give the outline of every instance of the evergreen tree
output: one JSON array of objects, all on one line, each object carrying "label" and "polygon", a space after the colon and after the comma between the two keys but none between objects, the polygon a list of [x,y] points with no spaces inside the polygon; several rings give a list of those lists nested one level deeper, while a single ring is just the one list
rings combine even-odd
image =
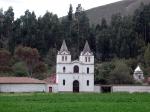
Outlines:
[{"label": "evergreen tree", "polygon": [[0,9],[0,47],[1,49],[4,45],[2,44],[4,44],[3,39],[4,38],[3,33],[3,24],[4,18],[3,9]]},{"label": "evergreen tree", "polygon": [[7,11],[4,12],[4,14],[3,18],[4,16],[3,21],[3,34],[1,36],[1,40],[3,45],[1,46],[4,48],[9,49],[9,40],[12,38],[13,30],[14,14],[13,9],[12,7],[9,7]]},{"label": "evergreen tree", "polygon": [[150,30],[150,18],[149,20],[150,16],[150,12],[149,14],[150,10],[150,4],[144,6],[142,3],[141,5],[135,12],[133,16],[134,26],[135,31],[138,33],[138,37],[143,38],[146,43],[150,42],[150,37],[149,39],[150,36],[150,32],[149,34]]},{"label": "evergreen tree", "polygon": [[145,64],[146,62],[147,67],[150,66],[150,44],[148,44],[144,54]]},{"label": "evergreen tree", "polygon": [[71,3],[70,5],[68,15],[68,20],[71,21],[73,20],[73,8]]}]

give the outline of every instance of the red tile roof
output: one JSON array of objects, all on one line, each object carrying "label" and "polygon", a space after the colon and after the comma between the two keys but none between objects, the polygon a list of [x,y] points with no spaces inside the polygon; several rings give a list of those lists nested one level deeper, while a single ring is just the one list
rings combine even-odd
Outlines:
[{"label": "red tile roof", "polygon": [[56,74],[53,74],[51,75],[45,79],[43,80],[46,81],[48,83],[52,84],[56,84]]},{"label": "red tile roof", "polygon": [[148,83],[150,83],[150,77],[148,77],[147,80]]},{"label": "red tile roof", "polygon": [[47,82],[43,81],[37,79],[26,77],[0,77],[0,84],[43,84]]}]

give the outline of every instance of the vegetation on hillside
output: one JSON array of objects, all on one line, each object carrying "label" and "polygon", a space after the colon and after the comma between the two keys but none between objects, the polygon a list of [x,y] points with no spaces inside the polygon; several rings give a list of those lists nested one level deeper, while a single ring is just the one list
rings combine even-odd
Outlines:
[{"label": "vegetation on hillside", "polygon": [[[88,40],[90,46],[95,56],[95,61],[96,65],[95,69],[95,81],[99,83],[132,83],[132,77],[133,71],[138,64],[142,65],[146,77],[150,76],[149,62],[150,56],[149,48],[150,38],[150,4],[146,5],[141,4],[141,6],[135,11],[133,15],[129,16],[123,16],[122,14],[118,13],[112,16],[110,24],[109,25],[105,18],[102,19],[101,23],[94,26],[90,26],[88,18],[86,14],[83,10],[76,10],[74,15],[72,5],[70,6],[67,17],[59,21],[58,16],[47,11],[44,15],[37,18],[35,13],[28,10],[25,11],[25,14],[15,20],[14,19],[14,15],[13,8],[9,7],[7,11],[0,10],[0,75],[3,76],[11,75],[16,76],[27,76],[34,77],[42,79],[50,73],[46,72],[56,71],[54,69],[56,60],[56,56],[57,52],[60,48],[63,39],[65,39],[68,47],[72,55],[72,59],[77,59],[79,55],[82,50],[86,40]],[[120,79],[121,76],[125,78]],[[23,67],[17,67],[18,65]]]},{"label": "vegetation on hillside", "polygon": [[135,10],[139,7],[141,3],[145,4],[149,4],[150,2],[149,0],[121,0],[119,1],[114,3],[108,4],[101,6],[96,7],[88,10],[86,10],[87,15],[90,21],[91,26],[93,24],[97,25],[95,24],[99,24],[102,22],[99,22],[103,19],[101,18],[105,18],[109,24],[111,21],[111,16],[117,13],[121,13],[123,16],[128,15],[133,15]]}]

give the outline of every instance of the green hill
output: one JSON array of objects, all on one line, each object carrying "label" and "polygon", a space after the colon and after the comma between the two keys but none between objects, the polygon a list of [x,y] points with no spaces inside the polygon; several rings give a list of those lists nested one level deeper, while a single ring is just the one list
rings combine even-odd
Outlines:
[{"label": "green hill", "polygon": [[101,20],[103,17],[106,18],[107,21],[110,22],[111,17],[113,14],[120,13],[123,15],[129,15],[133,14],[134,11],[139,7],[142,2],[145,4],[146,4],[150,3],[150,0],[125,0],[121,1],[113,3],[107,5],[101,6],[87,10],[86,11],[88,18],[89,16],[90,24],[97,24],[101,22]]}]

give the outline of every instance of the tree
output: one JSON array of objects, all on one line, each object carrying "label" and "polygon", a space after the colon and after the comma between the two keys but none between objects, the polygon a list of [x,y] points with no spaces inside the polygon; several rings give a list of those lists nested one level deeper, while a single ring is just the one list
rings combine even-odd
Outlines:
[{"label": "tree", "polygon": [[4,72],[2,73],[6,72],[9,73],[7,72],[12,72],[12,68],[10,66],[11,56],[10,52],[4,49],[0,49],[0,72]]},{"label": "tree", "polygon": [[96,37],[97,41],[97,50],[98,56],[97,54],[99,60],[100,58],[103,62],[104,61],[108,59],[109,47],[110,43],[109,45],[109,38],[107,30],[103,30],[100,32],[99,33]]},{"label": "tree", "polygon": [[71,21],[73,20],[73,8],[71,3],[70,5],[68,15],[68,20]]},{"label": "tree", "polygon": [[11,56],[10,52],[4,49],[0,49],[0,66],[9,66],[10,60],[11,60]]},{"label": "tree", "polygon": [[37,21],[36,16],[34,12],[29,12],[31,11],[27,10],[25,11],[25,15],[21,16],[20,18],[21,24],[20,22],[21,27],[20,27],[21,29],[20,38],[22,38],[21,41],[21,45],[33,47],[35,47],[35,42],[36,38],[37,34],[36,36],[37,32]]},{"label": "tree", "polygon": [[108,27],[107,22],[105,18],[102,18],[101,23],[101,29],[106,29]]},{"label": "tree", "polygon": [[3,46],[3,24],[4,18],[3,9],[0,9],[0,48],[4,47]]},{"label": "tree", "polygon": [[1,14],[1,21],[0,19],[1,23],[0,21],[1,25],[2,29],[1,28],[0,42],[2,45],[1,44],[2,48],[10,49],[9,48],[9,42],[10,38],[12,38],[13,33],[13,29],[14,15],[13,8],[11,7],[10,6],[6,12],[5,10],[4,15],[1,10],[0,12],[1,12],[0,16]]},{"label": "tree", "polygon": [[45,59],[45,63],[49,65],[50,67],[55,66],[56,62],[56,60],[55,62],[57,53],[56,51],[58,51],[54,48],[51,49],[50,48],[47,54]]},{"label": "tree", "polygon": [[73,18],[73,9],[71,3],[70,5],[68,15],[68,20],[69,24],[68,22],[69,28],[69,35],[67,36],[71,37],[72,30]]},{"label": "tree", "polygon": [[114,65],[115,63],[115,67],[114,70],[112,70],[108,79],[108,82],[111,84],[129,84],[133,83],[133,79],[131,75],[130,74],[130,70],[123,60],[117,60],[119,61],[115,61]]},{"label": "tree", "polygon": [[15,53],[16,57],[22,61],[26,63],[28,70],[28,74],[31,78],[32,77],[33,71],[34,68],[39,61],[39,55],[38,50],[34,48],[26,47],[25,47],[20,46],[16,48]]},{"label": "tree", "polygon": [[145,62],[147,67],[150,66],[150,44],[148,44],[146,49],[144,55]]},{"label": "tree", "polygon": [[150,32],[149,34],[150,30],[150,18],[149,20],[150,16],[150,12],[149,14],[150,10],[150,4],[146,5],[142,4],[141,5],[135,12],[133,16],[134,26],[134,28],[137,33],[139,38],[141,38],[147,43],[149,43],[150,42],[150,38],[149,38],[150,36]]},{"label": "tree", "polygon": [[46,75],[47,71],[47,65],[45,63],[41,62],[40,62],[37,64],[36,65],[33,71],[33,77],[40,79],[42,79],[46,78],[47,74]]},{"label": "tree", "polygon": [[89,40],[90,33],[90,29],[89,18],[88,19],[87,15],[85,11],[84,12],[81,6],[81,4],[79,4],[76,9],[75,15],[74,28],[74,32],[78,33],[77,34],[75,38],[76,38],[76,43],[78,43],[74,46],[76,46],[76,49],[78,49],[77,54],[79,54],[80,50],[82,50],[84,43],[85,45],[85,40]]},{"label": "tree", "polygon": [[[38,34],[37,36],[39,41],[37,41],[36,48],[37,48],[40,50],[40,54],[41,53],[45,56],[47,53],[49,49],[49,48],[53,48],[58,47],[58,43],[63,40],[61,38],[62,36],[60,30],[61,26],[60,25],[59,20],[57,16],[57,15],[54,14],[49,12],[46,12],[43,17],[39,18],[38,21]],[[40,42],[40,47],[39,45]]]},{"label": "tree", "polygon": [[109,28],[107,28],[105,21],[104,19],[102,22],[100,31],[96,32],[96,49],[97,53],[96,51],[97,57],[97,59],[101,59],[99,60],[104,61],[111,60],[109,59],[113,57],[111,56],[112,54],[112,46],[113,48],[111,38],[111,33]]},{"label": "tree", "polygon": [[94,76],[95,80],[95,83],[98,84],[108,84],[108,82],[109,84],[108,79],[110,75],[110,73],[114,68],[115,67],[113,63],[111,62],[104,62],[100,64],[96,64],[95,67],[95,78]]},{"label": "tree", "polygon": [[27,76],[28,74],[28,69],[25,63],[23,62],[18,62],[14,64],[13,67],[12,66],[15,76],[22,77],[23,76]]}]

